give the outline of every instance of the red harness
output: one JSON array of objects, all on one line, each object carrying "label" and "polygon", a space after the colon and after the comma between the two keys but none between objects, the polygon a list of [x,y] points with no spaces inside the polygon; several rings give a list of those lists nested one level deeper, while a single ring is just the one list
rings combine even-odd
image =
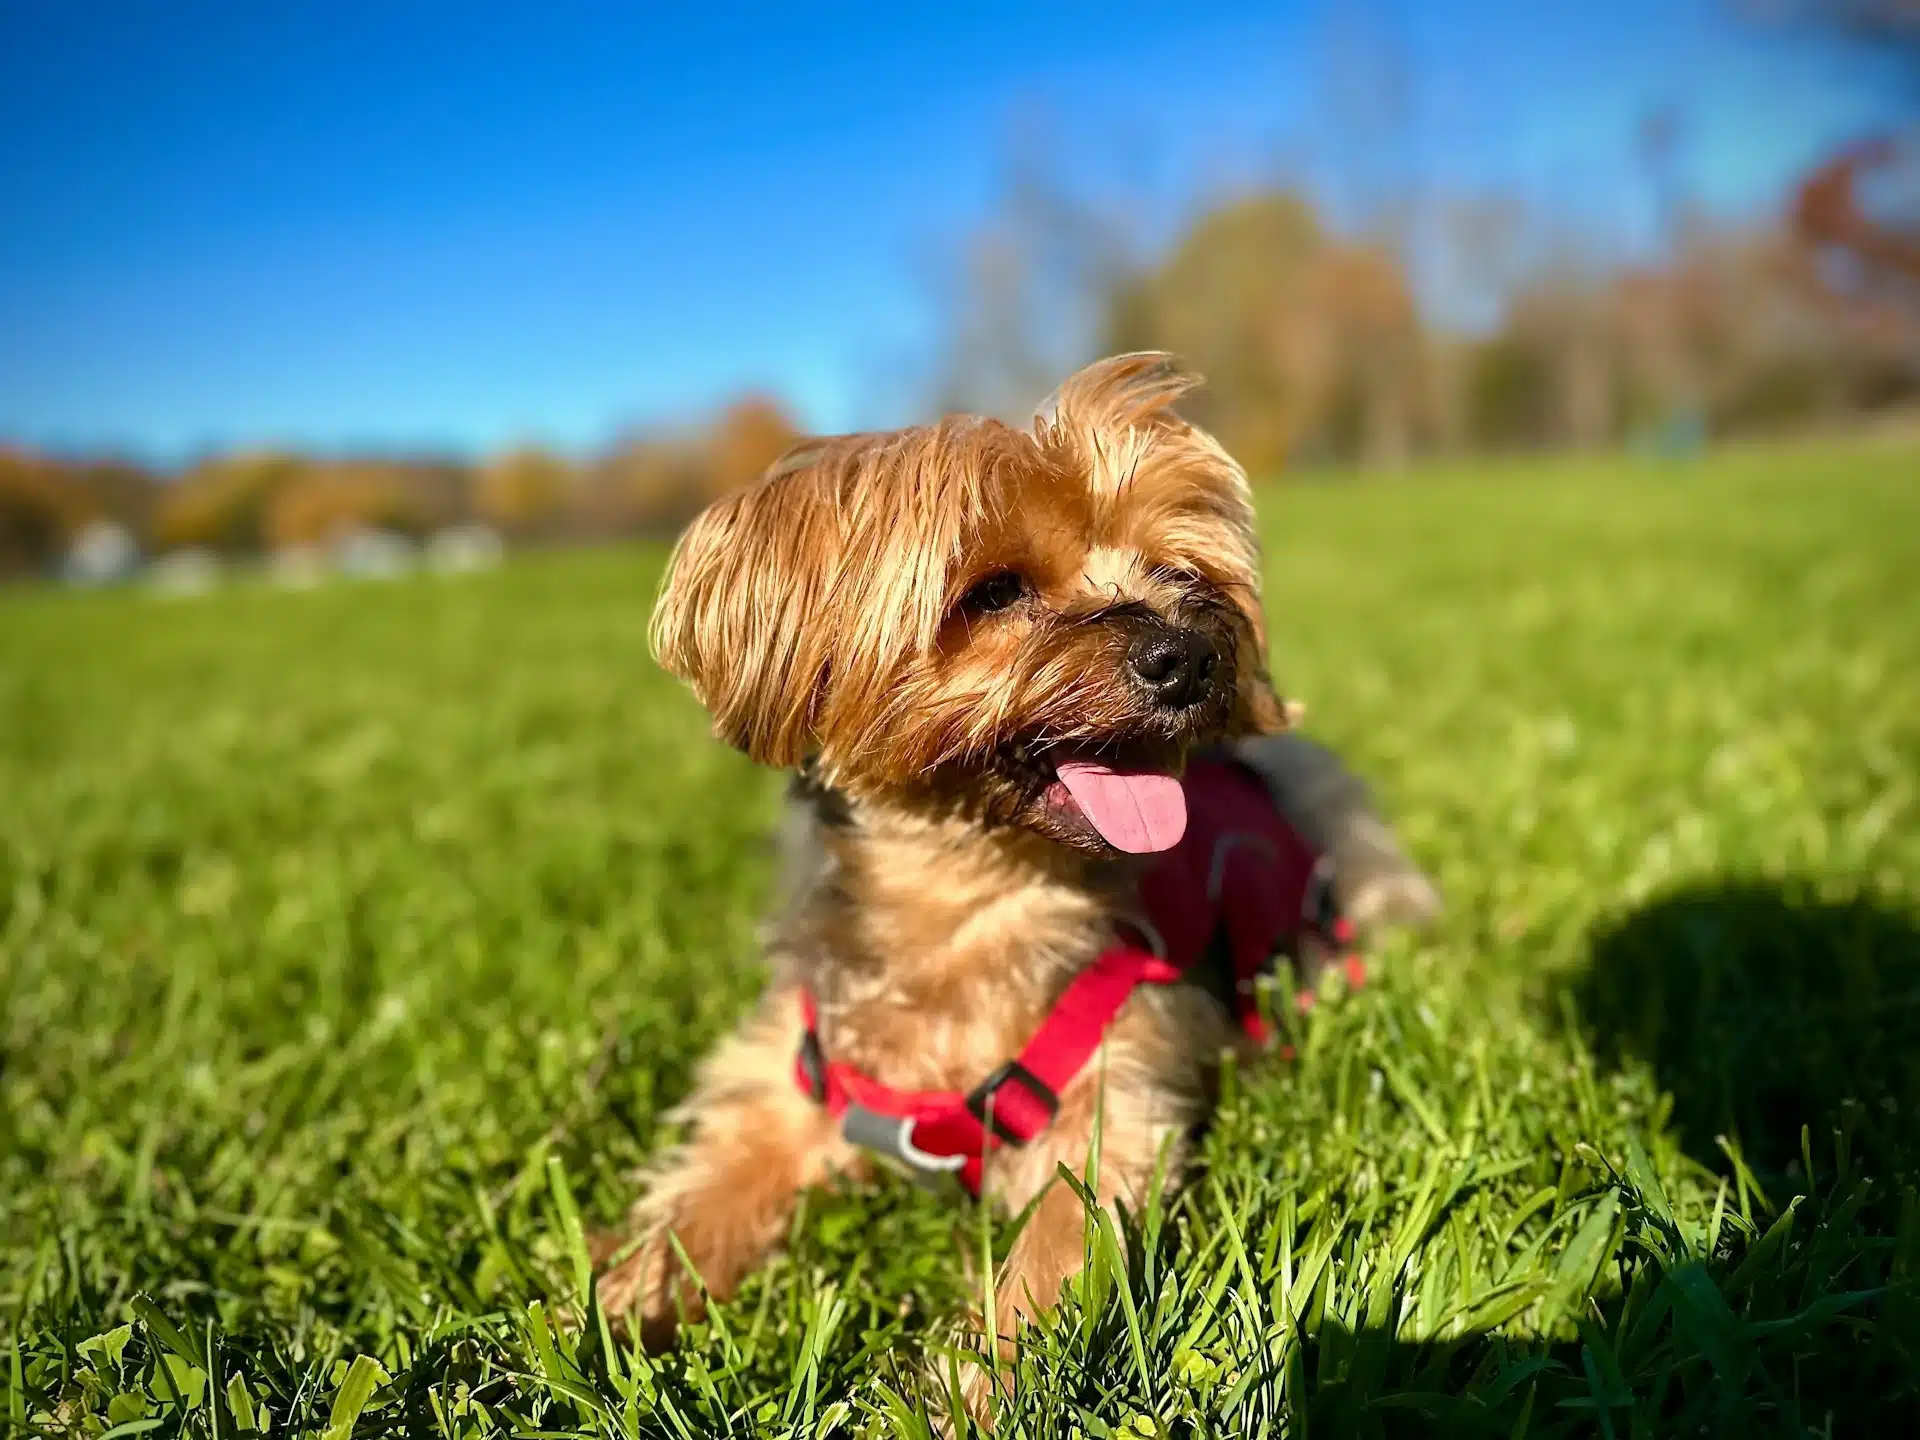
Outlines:
[{"label": "red harness", "polygon": [[[892,1156],[924,1175],[952,1174],[970,1194],[979,1195],[985,1156],[1003,1144],[1024,1145],[1051,1124],[1060,1095],[1093,1055],[1110,1024],[1138,985],[1180,982],[1205,961],[1215,966],[1241,1026],[1257,1042],[1269,1039],[1269,1028],[1256,1007],[1255,982],[1279,955],[1294,953],[1308,931],[1339,947],[1350,941],[1351,929],[1335,908],[1330,861],[1314,852],[1279,811],[1259,777],[1231,761],[1194,761],[1183,779],[1189,822],[1181,843],[1159,857],[1141,879],[1139,893],[1146,914],[1073,979],[1018,1056],[1003,1063],[971,1091],[902,1091],[884,1085],[845,1062],[829,1061],[819,1040],[815,997],[802,990],[805,1030],[795,1063],[795,1084],[838,1119],[848,1140]],[[1357,958],[1347,959],[1348,975],[1357,982],[1365,975]]]}]

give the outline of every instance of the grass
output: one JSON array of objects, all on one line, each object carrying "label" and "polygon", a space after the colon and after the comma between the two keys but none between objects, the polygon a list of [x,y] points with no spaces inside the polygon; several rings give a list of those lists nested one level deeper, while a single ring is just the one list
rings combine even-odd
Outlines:
[{"label": "grass", "polygon": [[[1883,1434],[1920,1414],[1920,605],[1920,455],[1838,446],[1722,455],[1688,468],[1543,461],[1360,486],[1300,485],[1265,497],[1278,670],[1310,721],[1375,779],[1450,898],[1439,932],[1386,953],[1380,982],[1297,1025],[1298,1061],[1236,1075],[1189,1184],[1132,1214],[1090,1219],[1086,1279],[1022,1352],[1002,1435]],[[699,1051],[749,1000],[778,783],[708,741],[698,710],[649,665],[643,639],[657,551],[528,557],[491,576],[285,593],[247,584],[198,600],[17,591],[0,604],[0,1431],[81,1435],[925,1435],[956,1369],[949,1325],[973,1292],[960,1251],[1007,1243],[1008,1224],[895,1184],[810,1196],[784,1254],[674,1353],[644,1358],[580,1329],[585,1230],[616,1220]]]}]

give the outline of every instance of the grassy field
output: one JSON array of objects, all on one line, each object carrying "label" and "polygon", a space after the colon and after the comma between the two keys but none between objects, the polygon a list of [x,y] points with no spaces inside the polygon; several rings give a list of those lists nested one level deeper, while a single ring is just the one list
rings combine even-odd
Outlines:
[{"label": "grassy field", "polygon": [[[1438,933],[1388,950],[1381,980],[1300,1026],[1298,1061],[1238,1075],[1184,1192],[1089,1226],[1087,1280],[1024,1349],[1002,1435],[1890,1434],[1920,1406],[1920,452],[1853,447],[1725,455],[1691,467],[1521,463],[1370,485],[1299,485],[1264,497],[1278,675],[1377,784],[1450,900]],[[959,1252],[1006,1244],[1008,1223],[895,1184],[811,1197],[782,1256],[674,1353],[645,1358],[578,1331],[586,1232],[617,1219],[699,1052],[751,996],[779,782],[709,742],[697,708],[650,666],[643,637],[661,555],[639,550],[528,557],[493,575],[285,592],[245,584],[199,599],[15,591],[0,606],[0,1431],[68,1434],[927,1434],[972,1282]]]}]

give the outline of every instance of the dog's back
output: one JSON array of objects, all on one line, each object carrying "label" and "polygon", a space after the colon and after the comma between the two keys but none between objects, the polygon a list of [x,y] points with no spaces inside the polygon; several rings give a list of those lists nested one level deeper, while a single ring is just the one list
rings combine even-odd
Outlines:
[{"label": "dog's back", "polygon": [[1377,810],[1366,785],[1329,749],[1302,736],[1290,733],[1237,741],[1227,751],[1264,780],[1278,808],[1316,851],[1334,858],[1336,894],[1342,911],[1364,932],[1383,926],[1414,926],[1437,917],[1442,901],[1436,885],[1406,854],[1393,831]]}]

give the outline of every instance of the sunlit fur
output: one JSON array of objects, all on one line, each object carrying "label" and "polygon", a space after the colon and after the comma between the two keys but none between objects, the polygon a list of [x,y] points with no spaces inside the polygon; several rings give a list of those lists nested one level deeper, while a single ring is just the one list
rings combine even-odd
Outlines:
[{"label": "sunlit fur", "polygon": [[[1022,1046],[1072,975],[1096,957],[1133,906],[1137,865],[1046,799],[1055,756],[1085,752],[1177,771],[1194,749],[1279,731],[1287,715],[1267,679],[1258,558],[1247,478],[1218,445],[1171,408],[1194,381],[1158,354],[1105,360],[1069,378],[1028,431],[968,416],[903,431],[827,439],[791,453],[756,486],[718,502],[691,527],[674,556],[653,628],[658,656],[711,710],[718,734],[768,765],[803,768],[803,854],[768,946],[774,976],[758,1013],[713,1054],[679,1116],[688,1133],[646,1176],[628,1246],[599,1282],[603,1306],[657,1338],[704,1301],[665,1238],[675,1232],[707,1293],[724,1297],[782,1234],[798,1188],[869,1164],[793,1084],[801,984],[817,996],[825,1050],[900,1089],[968,1089]],[[1047,1192],[1009,1257],[997,1288],[1002,1330],[1054,1299],[1081,1256],[1081,1209],[1055,1168],[1087,1169],[1097,1107],[1102,1117],[1095,1194],[1138,1201],[1162,1161],[1176,1178],[1185,1138],[1205,1113],[1211,1069],[1236,1035],[1224,1008],[1194,987],[1142,989],[1112,1026],[1101,1055],[1064,1094],[1057,1121],[1031,1144],[992,1156],[985,1189],[1018,1208]],[[1176,713],[1147,702],[1125,665],[1127,639],[1139,625],[1175,625],[1207,634],[1220,658],[1208,698]],[[1020,576],[1020,599],[984,614],[966,602],[982,579]]]},{"label": "sunlit fur", "polygon": [[[913,790],[964,804],[1007,804],[971,784],[1009,742],[1135,742],[1178,753],[1203,732],[1215,737],[1280,729],[1282,715],[1266,679],[1257,554],[1246,477],[1209,436],[1180,419],[1170,406],[1194,381],[1158,355],[1112,359],[1073,376],[1029,432],[977,417],[951,417],[933,426],[831,439],[792,453],[760,484],[719,502],[696,522],[679,546],[652,633],[662,664],[691,683],[727,739],[770,766],[814,761],[823,780],[856,796]],[[1146,710],[1118,662],[1124,629],[1101,621],[1130,604],[1213,632],[1233,671],[1212,711],[1172,727]],[[1028,578],[1037,594],[1014,612],[977,618],[956,607],[975,581],[1008,569]]]}]

